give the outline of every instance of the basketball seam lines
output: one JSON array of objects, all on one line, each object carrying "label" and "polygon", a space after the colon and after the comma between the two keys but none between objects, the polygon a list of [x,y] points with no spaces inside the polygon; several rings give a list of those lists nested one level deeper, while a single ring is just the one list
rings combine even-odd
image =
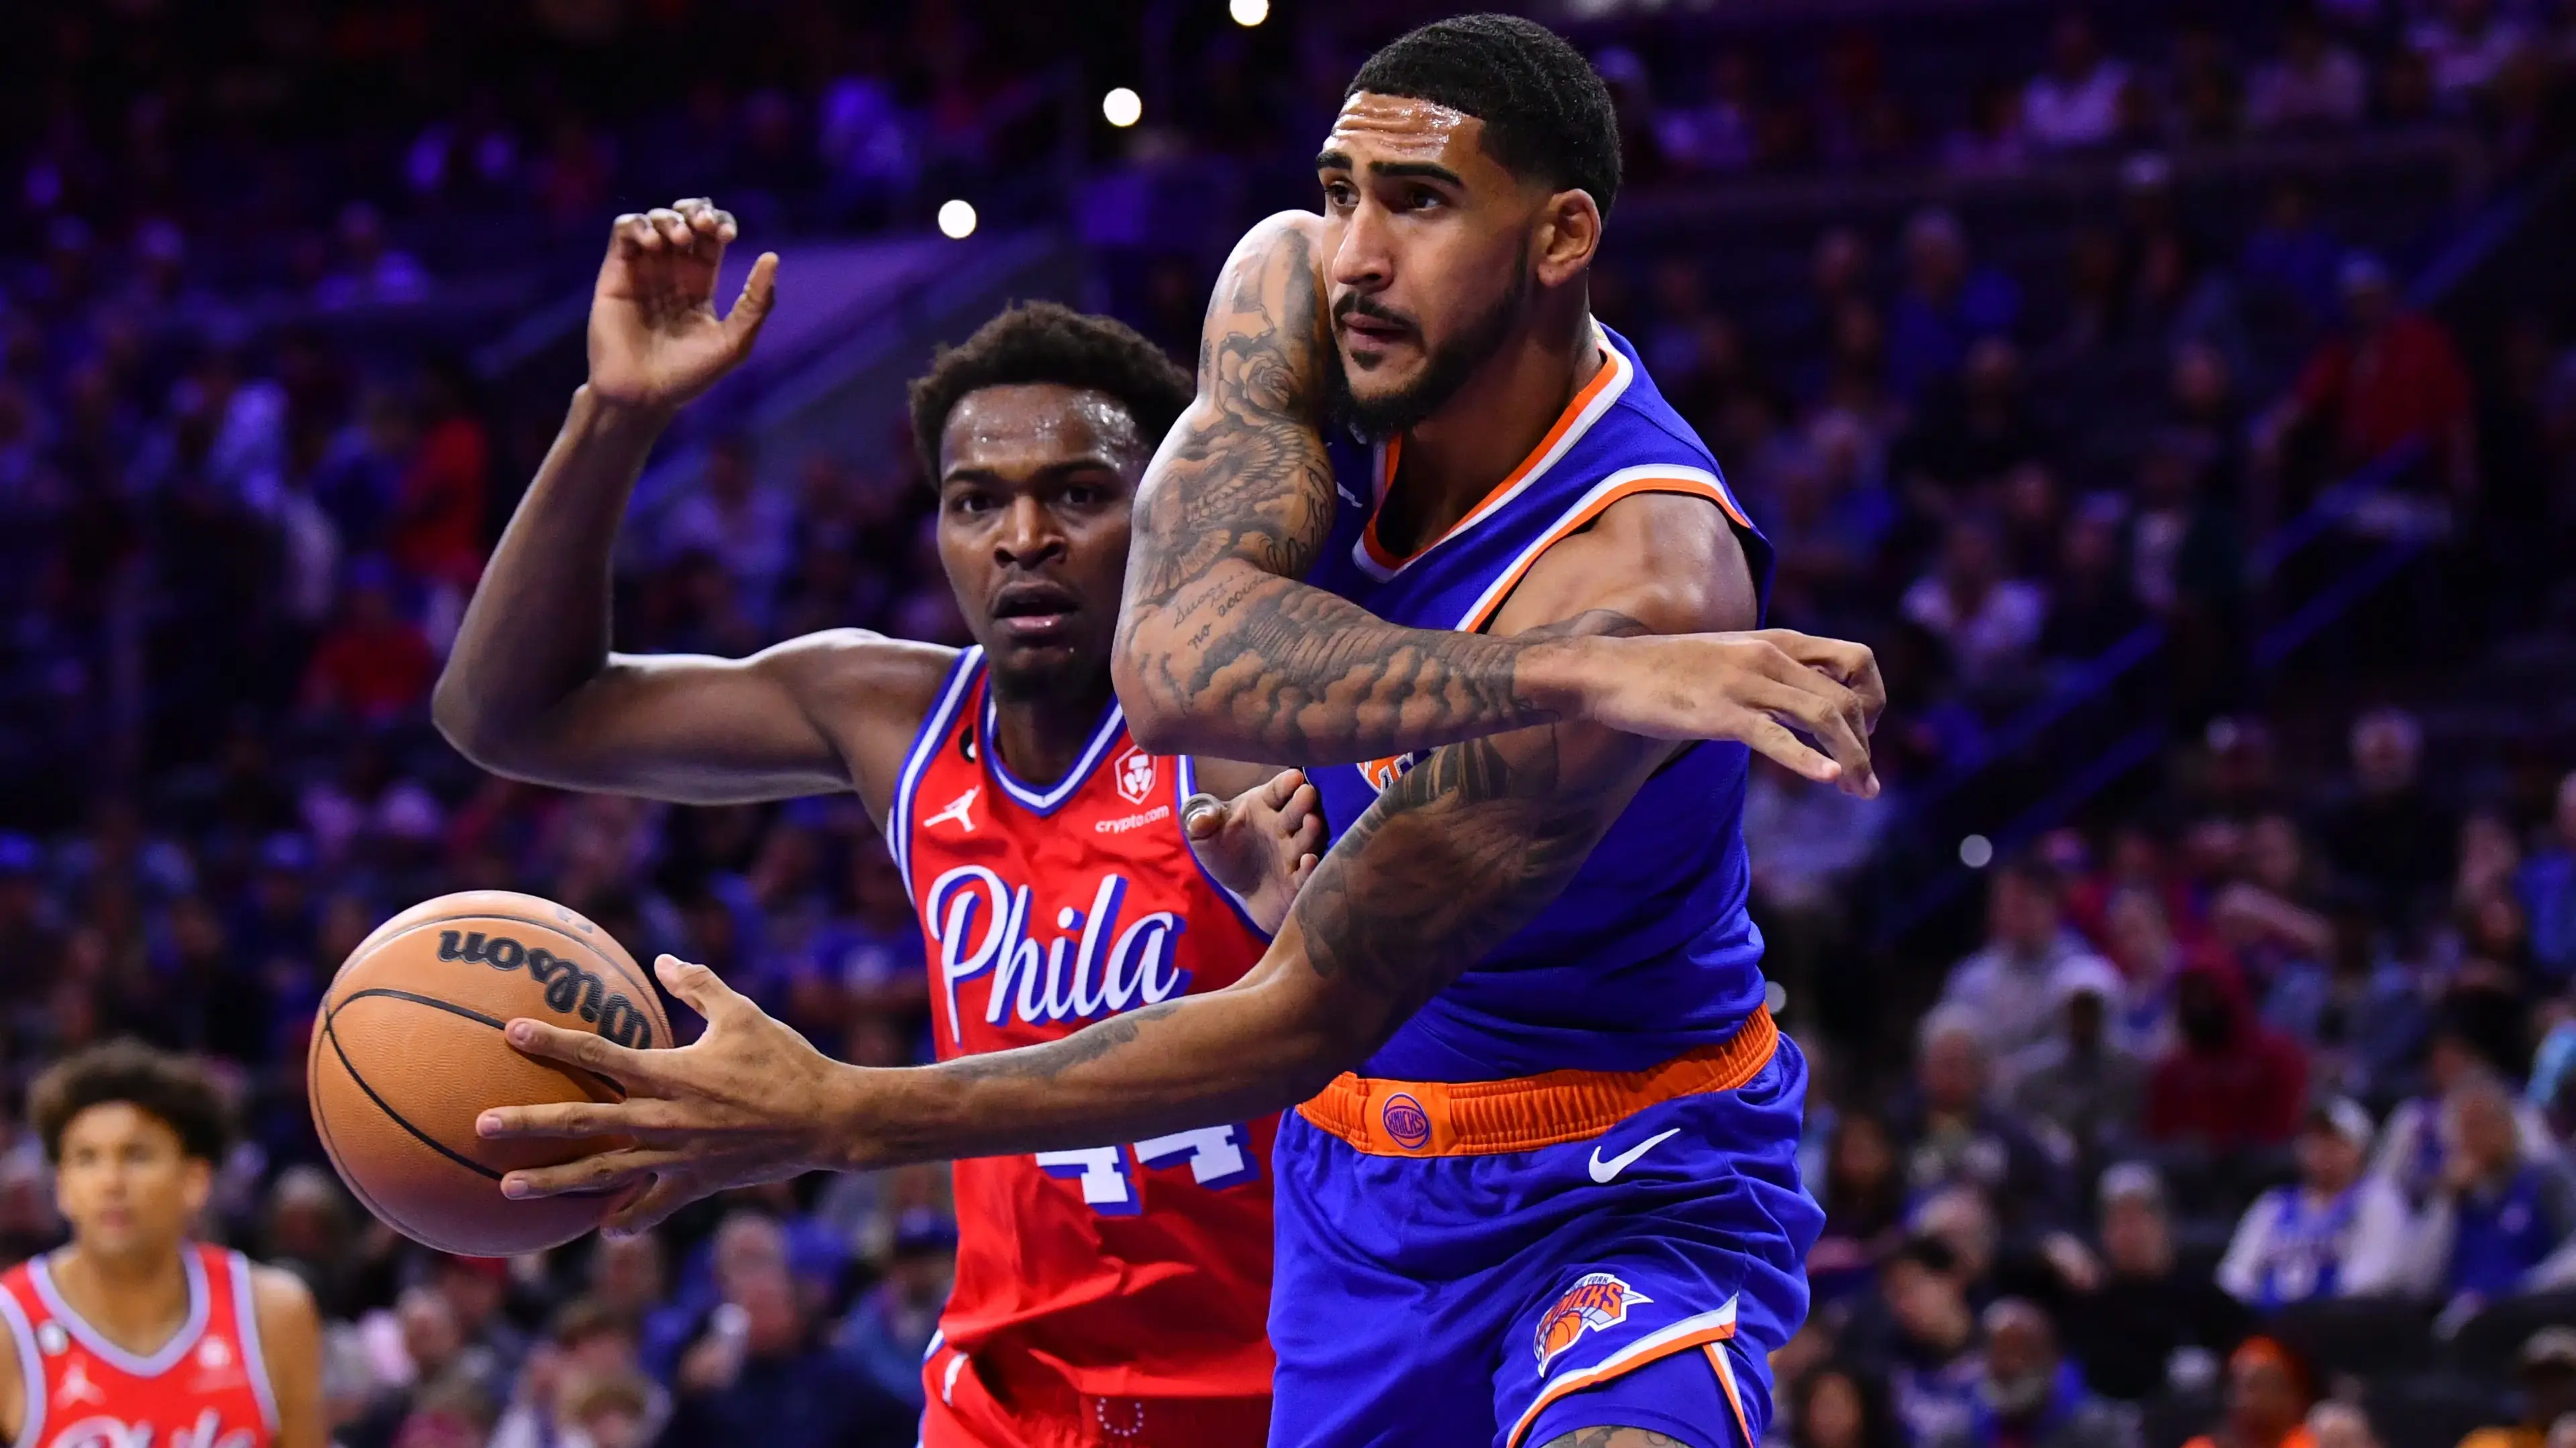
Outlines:
[{"label": "basketball seam lines", "polygon": [[[435,1008],[470,1019],[497,1030],[504,1030],[507,1022],[472,1009],[438,998],[389,987],[368,987],[351,993],[333,1005],[330,1012],[332,1018],[354,1001],[369,997],[388,997]],[[589,1068],[573,1065],[570,1069],[579,1071],[615,1093],[622,1101],[629,1093],[620,1082]]]},{"label": "basketball seam lines", "polygon": [[[558,923],[494,911],[476,911],[468,914],[421,922],[396,933],[377,943],[376,952],[395,940],[424,929],[451,927],[464,920],[505,920],[545,930],[590,951],[606,966],[642,992],[644,999],[659,1006],[659,999],[650,980],[631,972],[628,967],[591,943],[567,931]],[[667,1018],[663,1023],[666,1033],[669,1029]]]},{"label": "basketball seam lines", "polygon": [[503,1175],[453,1150],[410,1122],[381,1097],[356,1069],[338,1040],[332,1020],[326,1018],[324,1026],[325,1035],[350,1078],[379,1108],[386,1116],[423,1144],[455,1163],[497,1184]]}]

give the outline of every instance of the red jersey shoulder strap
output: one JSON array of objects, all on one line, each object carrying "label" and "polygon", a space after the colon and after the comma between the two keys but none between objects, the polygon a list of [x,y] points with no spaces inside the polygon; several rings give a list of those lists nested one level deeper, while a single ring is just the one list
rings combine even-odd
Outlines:
[{"label": "red jersey shoulder strap", "polygon": [[44,1311],[35,1296],[28,1264],[23,1263],[0,1275],[0,1321],[4,1321],[15,1353],[21,1383],[22,1408],[20,1425],[11,1443],[31,1445],[41,1443],[46,1424],[47,1390],[46,1368],[32,1320]]},{"label": "red jersey shoulder strap", "polygon": [[[221,1332],[228,1326],[263,1419],[272,1435],[279,1429],[279,1415],[273,1384],[266,1362],[257,1315],[253,1264],[243,1253],[199,1243],[191,1249],[198,1254],[209,1279],[224,1284],[224,1307],[213,1330]],[[228,1314],[228,1325],[219,1319]]]},{"label": "red jersey shoulder strap", "polygon": [[982,676],[983,651],[979,645],[962,650],[952,664],[937,699],[920,724],[893,791],[886,828],[887,844],[908,895],[912,892],[911,838],[916,822],[915,795],[928,762],[947,739],[962,709],[970,700]]}]

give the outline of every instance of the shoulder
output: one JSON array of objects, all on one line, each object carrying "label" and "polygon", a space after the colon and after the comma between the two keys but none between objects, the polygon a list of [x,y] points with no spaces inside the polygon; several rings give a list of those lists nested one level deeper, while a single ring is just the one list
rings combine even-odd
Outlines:
[{"label": "shoulder", "polygon": [[928,692],[943,683],[962,652],[947,646],[893,639],[868,629],[844,628],[803,635],[772,646],[753,657],[753,662],[765,672],[821,695],[895,691]]},{"label": "shoulder", "polygon": [[1590,610],[1615,610],[1653,634],[1753,628],[1758,622],[1758,598],[1741,540],[1715,498],[1688,492],[1643,490],[1607,500],[1598,512],[1540,555],[1495,619],[1495,632],[1507,634],[1570,619]]},{"label": "shoulder", "polygon": [[312,1293],[300,1277],[285,1269],[250,1263],[249,1274],[252,1309],[262,1338],[269,1341],[319,1339],[319,1313]]}]

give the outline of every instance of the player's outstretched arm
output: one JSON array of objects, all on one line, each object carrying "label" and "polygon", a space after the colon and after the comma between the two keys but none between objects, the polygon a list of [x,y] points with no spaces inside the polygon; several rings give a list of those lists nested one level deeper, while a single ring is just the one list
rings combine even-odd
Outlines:
[{"label": "player's outstretched arm", "polygon": [[[1398,627],[1301,580],[1331,531],[1336,489],[1323,441],[1334,360],[1321,280],[1320,217],[1294,212],[1274,215],[1245,236],[1222,270],[1202,329],[1197,400],[1163,443],[1141,486],[1114,671],[1131,730],[1150,747],[1319,764],[1383,757],[1554,720],[1585,720],[1656,738],[1741,738],[1807,776],[1869,790],[1865,731],[1884,697],[1867,649],[1783,630],[1644,640],[1622,638],[1617,619],[1571,618],[1516,638]],[[1776,729],[1754,740],[1739,694],[1746,681],[1785,683],[1797,668],[1819,669],[1849,690],[1850,739],[1828,739],[1830,759]]]},{"label": "player's outstretched arm", "polygon": [[816,720],[820,700],[863,711],[880,700],[891,714],[914,719],[945,655],[848,630],[796,639],[748,659],[617,655],[610,651],[611,572],[617,531],[651,446],[675,411],[744,360],[775,300],[776,256],[762,255],[728,316],[713,310],[714,279],[737,223],[703,198],[617,220],[595,289],[588,334],[590,375],[479,583],[433,701],[437,724],[458,749],[488,770],[561,787],[620,791],[688,802],[733,802],[848,789],[855,769]]},{"label": "player's outstretched arm", "polygon": [[[1308,1098],[1335,1074],[1359,1064],[1428,998],[1553,901],[1672,745],[1572,721],[1481,738],[1442,748],[1393,784],[1320,862],[1263,962],[1236,987],[1125,1013],[1049,1044],[897,1072],[836,1065],[700,968],[662,961],[663,980],[711,1021],[700,1041],[675,1051],[629,1052],[593,1035],[518,1020],[507,1028],[515,1046],[611,1075],[634,1092],[624,1103],[532,1106],[485,1112],[484,1134],[627,1138],[637,1143],[559,1167],[511,1174],[504,1191],[535,1194],[650,1184],[611,1220],[620,1229],[640,1228],[714,1189],[811,1170],[1051,1149],[1146,1137],[1266,1113]],[[1753,592],[1738,546],[1704,502],[1644,496],[1613,508],[1594,533],[1561,545],[1531,575],[1501,625],[1521,628],[1577,616],[1626,632],[1713,627],[1751,615]],[[1785,684],[1774,706],[1785,714],[1796,704]]]}]

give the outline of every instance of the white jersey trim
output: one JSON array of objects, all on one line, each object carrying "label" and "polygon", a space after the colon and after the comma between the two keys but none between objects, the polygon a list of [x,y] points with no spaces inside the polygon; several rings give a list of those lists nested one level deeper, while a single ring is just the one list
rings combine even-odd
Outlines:
[{"label": "white jersey trim", "polygon": [[257,1315],[252,1265],[240,1251],[227,1251],[226,1256],[233,1297],[237,1331],[245,1371],[249,1377],[265,1423],[272,1434],[279,1432],[280,1418],[273,1385],[267,1369]]},{"label": "white jersey trim", "polygon": [[156,1377],[181,1361],[202,1337],[211,1316],[211,1291],[200,1254],[191,1248],[183,1251],[183,1264],[190,1296],[190,1315],[168,1341],[148,1356],[138,1356],[105,1339],[61,1297],[50,1275],[49,1256],[40,1256],[29,1261],[29,1277],[49,1316],[92,1353],[114,1367],[135,1377]]},{"label": "white jersey trim", "polygon": [[895,785],[887,823],[887,844],[909,899],[913,894],[910,842],[913,794],[927,761],[947,735],[959,702],[975,675],[982,653],[979,645],[963,650],[952,664],[940,701],[925,715]]},{"label": "white jersey trim", "polygon": [[988,687],[978,725],[986,771],[1012,800],[1042,817],[1053,813],[1076,793],[1090,777],[1125,726],[1122,707],[1113,699],[1082,754],[1058,782],[1042,790],[1016,779],[1001,758],[996,739],[997,705]]},{"label": "white jersey trim", "polygon": [[[1542,554],[1579,528],[1612,495],[1624,490],[1640,492],[1659,491],[1705,496],[1731,515],[1740,513],[1722,479],[1706,468],[1680,463],[1654,463],[1623,468],[1603,477],[1560,513],[1558,517],[1500,571],[1461,616],[1454,629],[1466,632],[1481,628]],[[1667,488],[1633,487],[1651,483],[1670,484]]]}]

